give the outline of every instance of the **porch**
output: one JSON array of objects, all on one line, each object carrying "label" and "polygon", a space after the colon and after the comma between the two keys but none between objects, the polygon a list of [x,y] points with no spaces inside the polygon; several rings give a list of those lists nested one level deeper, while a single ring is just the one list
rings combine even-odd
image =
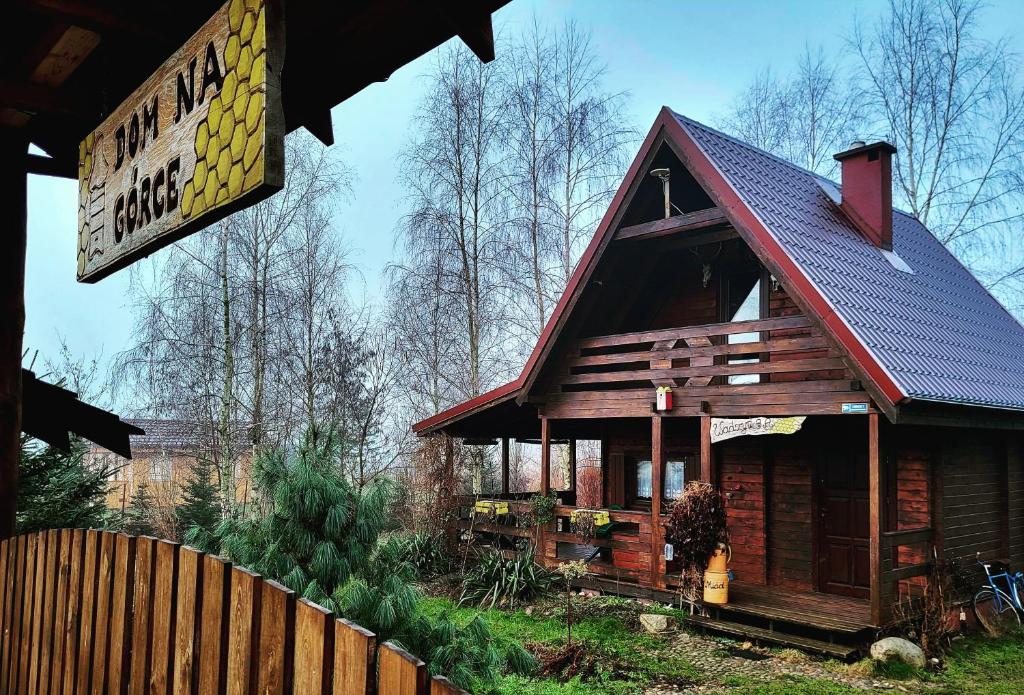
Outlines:
[{"label": "porch", "polygon": [[[579,586],[667,602],[677,601],[678,568],[665,559],[664,521],[669,506],[691,479],[715,483],[725,494],[737,581],[731,585],[729,605],[717,610],[721,617],[740,620],[750,629],[813,635],[825,641],[854,640],[888,623],[893,601],[929,570],[925,561],[932,537],[927,475],[895,461],[895,439],[869,394],[810,321],[798,313],[772,318],[583,338],[571,345],[565,362],[537,386],[530,397],[512,392],[446,430],[469,444],[500,447],[500,483],[477,496],[459,497],[459,529],[498,547],[511,548],[516,539],[529,538],[537,543],[539,561],[550,567],[569,559],[585,559],[590,573]],[[808,418],[796,434],[736,438],[712,444],[712,418],[791,417]],[[510,449],[523,441],[539,447],[540,478],[533,492],[513,492],[510,482]],[[600,442],[600,488],[599,499],[577,499],[577,442]],[[611,524],[594,538],[583,540],[570,529],[572,513],[581,508],[607,512]],[[530,496],[554,491],[559,499],[552,522],[535,529],[527,520]],[[478,500],[507,501],[507,514],[473,514]],[[654,386],[669,386],[675,396],[671,409],[656,410]],[[553,458],[569,465],[561,485],[552,484]]]}]

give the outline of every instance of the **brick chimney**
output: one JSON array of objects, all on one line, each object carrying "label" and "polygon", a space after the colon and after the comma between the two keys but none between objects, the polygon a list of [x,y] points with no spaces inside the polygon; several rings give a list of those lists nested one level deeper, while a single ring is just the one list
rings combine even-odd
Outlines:
[{"label": "brick chimney", "polygon": [[871,243],[886,250],[892,250],[892,155],[897,149],[888,142],[881,141],[871,144],[855,143],[847,150],[834,155],[834,159],[841,162],[841,209]]}]

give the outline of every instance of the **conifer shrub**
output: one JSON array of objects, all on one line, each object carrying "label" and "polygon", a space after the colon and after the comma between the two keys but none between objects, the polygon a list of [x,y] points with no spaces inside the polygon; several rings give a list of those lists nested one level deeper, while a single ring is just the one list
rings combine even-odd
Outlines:
[{"label": "conifer shrub", "polygon": [[407,541],[397,534],[381,535],[391,526],[396,487],[384,476],[358,487],[339,472],[339,439],[332,429],[311,428],[293,454],[272,452],[259,456],[254,463],[253,484],[265,508],[236,514],[221,523],[214,535],[221,552],[237,563],[277,580],[300,595],[376,633],[379,642],[392,641],[423,658],[432,675],[445,675],[459,686],[470,690],[477,683],[491,681],[502,668],[528,672],[535,664],[517,643],[493,638],[483,620],[473,627],[473,641],[445,617],[431,619],[419,609],[420,594],[415,587],[416,568],[409,555]]},{"label": "conifer shrub", "polygon": [[70,451],[66,452],[23,436],[21,442],[16,517],[17,533],[25,533],[54,528],[102,528],[110,521],[105,501],[109,477],[115,470],[105,463],[90,468],[85,461],[87,446],[78,438],[72,438]]}]

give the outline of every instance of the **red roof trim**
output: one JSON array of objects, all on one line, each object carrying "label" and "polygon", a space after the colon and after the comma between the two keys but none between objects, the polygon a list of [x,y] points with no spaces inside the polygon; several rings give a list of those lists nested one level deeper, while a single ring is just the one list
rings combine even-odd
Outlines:
[{"label": "red roof trim", "polygon": [[439,425],[466,415],[475,410],[479,409],[507,396],[514,395],[520,387],[521,378],[510,382],[423,420],[413,425],[413,432],[420,433]]}]

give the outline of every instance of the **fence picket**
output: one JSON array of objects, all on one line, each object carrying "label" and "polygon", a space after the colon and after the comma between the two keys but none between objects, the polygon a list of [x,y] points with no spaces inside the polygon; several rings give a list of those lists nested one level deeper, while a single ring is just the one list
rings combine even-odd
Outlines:
[{"label": "fence picket", "polygon": [[380,649],[378,653],[379,672],[378,677],[378,695],[427,695],[427,676],[426,665],[413,655],[387,641]]},{"label": "fence picket", "polygon": [[125,695],[129,681],[131,633],[132,621],[132,607],[134,602],[136,538],[117,533],[114,542],[114,560],[113,564],[108,656],[108,674],[105,692],[111,695]]},{"label": "fence picket", "polygon": [[93,630],[95,622],[96,585],[99,553],[99,532],[91,529],[85,532],[84,563],[82,577],[79,635],[78,640],[78,660],[76,670],[75,695],[84,695],[89,692],[89,688],[93,655]]},{"label": "fence picket", "polygon": [[175,637],[176,598],[179,544],[165,540],[159,540],[156,545],[156,562],[154,574],[153,606],[149,690],[149,695],[169,695],[172,678],[174,635]]},{"label": "fence picket", "polygon": [[263,587],[258,651],[259,657],[256,691],[260,695],[284,695],[292,692],[291,685],[293,676],[295,623],[295,596],[293,592],[277,582],[266,580]]},{"label": "fence picket", "polygon": [[198,692],[204,695],[224,695],[226,688],[226,673],[228,658],[228,639],[231,587],[231,564],[216,556],[208,555],[203,559],[202,608],[202,615],[199,634],[199,663]]},{"label": "fence picket", "polygon": [[301,599],[297,602],[295,628],[294,695],[331,695],[331,679],[333,675],[334,631],[332,624],[332,613],[324,608],[305,599]]},{"label": "fence picket", "polygon": [[93,651],[91,673],[87,688],[82,694],[103,695],[106,687],[106,673],[111,613],[112,577],[113,570],[115,534],[108,532],[100,532],[99,538],[95,601],[96,605],[93,632]]},{"label": "fence picket", "polygon": [[128,692],[132,695],[146,695],[148,690],[152,629],[153,590],[156,552],[156,539],[149,537],[137,537],[136,542],[134,587],[134,599],[132,606],[130,654],[130,670]]},{"label": "fence picket", "polygon": [[33,596],[35,585],[36,556],[38,540],[38,534],[27,534],[25,547],[24,578],[21,600],[19,624],[18,648],[19,652],[15,682],[12,691],[21,694],[27,692],[30,657],[31,634],[33,625],[32,615],[33,601]]},{"label": "fence picket", "polygon": [[41,652],[44,601],[43,596],[46,576],[45,569],[47,541],[50,536],[44,531],[36,534],[37,541],[34,576],[33,597],[31,612],[29,655],[29,667],[26,694],[34,695],[38,692],[39,674],[39,663]]},{"label": "fence picket", "polygon": [[78,642],[77,637],[79,633],[81,593],[84,560],[85,532],[81,529],[73,529],[71,540],[71,554],[69,560],[70,572],[67,599],[67,610],[64,627],[64,648],[61,678],[61,692],[65,695],[75,695],[74,691],[78,650]]},{"label": "fence picket", "polygon": [[366,695],[375,692],[377,640],[375,634],[356,624],[339,618],[335,623],[335,648],[333,681],[334,695]]},{"label": "fence picket", "polygon": [[43,601],[40,628],[39,656],[37,685],[34,692],[44,695],[48,692],[52,663],[52,652],[54,641],[54,621],[56,597],[56,583],[57,577],[60,541],[60,532],[56,530],[47,530],[46,535],[46,549],[44,569]]},{"label": "fence picket", "polygon": [[260,576],[244,568],[234,567],[231,572],[231,586],[230,619],[228,641],[227,678],[227,695],[248,695],[255,680],[255,674],[258,658],[256,651],[258,647],[261,590],[263,582]]},{"label": "fence picket", "polygon": [[59,553],[57,562],[56,595],[54,610],[53,641],[48,687],[45,692],[49,695],[61,695],[63,680],[63,668],[66,645],[69,593],[73,539],[73,532],[69,529],[62,529],[59,533]]},{"label": "fence picket", "polygon": [[204,554],[196,549],[186,546],[180,548],[178,558],[178,573],[175,635],[173,653],[173,692],[177,695],[192,695],[196,692],[198,672],[197,649],[198,628],[200,624],[202,607],[202,575]]}]

